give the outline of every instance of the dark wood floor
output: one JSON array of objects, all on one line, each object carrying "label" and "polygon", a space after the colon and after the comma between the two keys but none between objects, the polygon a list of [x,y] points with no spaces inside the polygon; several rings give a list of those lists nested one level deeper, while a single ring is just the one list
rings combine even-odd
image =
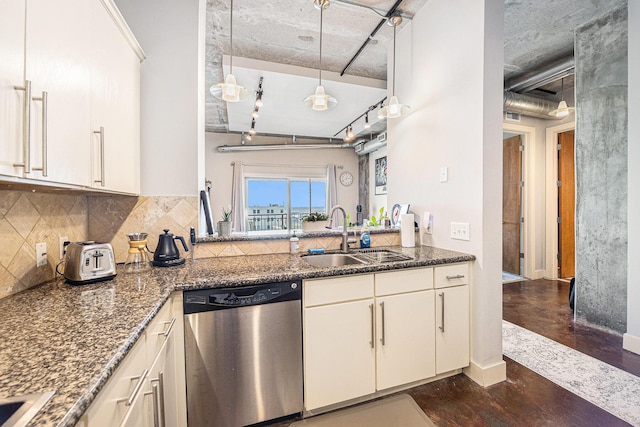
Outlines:
[{"label": "dark wood floor", "polygon": [[[519,364],[505,357],[507,368],[507,381],[484,389],[463,374],[413,388],[407,391],[437,426],[492,426],[627,426],[630,425],[585,400],[567,391]],[[621,336],[575,323],[568,303],[568,283],[542,280],[520,282],[503,285],[503,318],[509,321],[637,375],[640,370],[640,356],[622,350]],[[291,421],[271,424],[272,427],[283,427],[289,425]]]}]

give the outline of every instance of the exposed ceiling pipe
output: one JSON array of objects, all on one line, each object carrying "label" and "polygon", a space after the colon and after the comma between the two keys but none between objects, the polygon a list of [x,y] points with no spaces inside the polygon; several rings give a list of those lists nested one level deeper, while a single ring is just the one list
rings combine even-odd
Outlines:
[{"label": "exposed ceiling pipe", "polygon": [[342,143],[340,144],[276,144],[254,145],[240,145],[228,146],[226,145],[217,147],[217,151],[223,153],[228,152],[251,151],[287,150],[296,150],[319,149],[338,149],[353,148],[353,143]]},{"label": "exposed ceiling pipe", "polygon": [[510,92],[527,92],[567,76],[575,73],[575,60],[573,55],[571,55],[551,63],[532,72],[506,82],[504,90]]},{"label": "exposed ceiling pipe", "polygon": [[558,107],[558,103],[556,102],[513,92],[504,92],[503,103],[503,111],[514,113],[518,113],[523,115],[546,119],[560,119],[560,117],[549,116],[549,112],[550,112]]},{"label": "exposed ceiling pipe", "polygon": [[392,7],[387,13],[385,18],[380,21],[380,22],[371,33],[345,67],[340,74],[342,77],[348,69],[349,69],[359,56],[368,44],[375,36],[382,26],[387,22],[387,18],[391,17],[399,6],[404,0],[397,0],[395,4]]}]

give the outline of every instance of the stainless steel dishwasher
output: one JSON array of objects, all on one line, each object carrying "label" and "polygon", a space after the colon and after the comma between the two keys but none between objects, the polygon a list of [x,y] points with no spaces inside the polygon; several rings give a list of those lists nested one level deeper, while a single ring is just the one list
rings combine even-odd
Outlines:
[{"label": "stainless steel dishwasher", "polygon": [[187,389],[187,414],[189,427],[211,426],[216,427],[240,427],[302,412],[303,408],[302,330],[301,323],[301,281],[289,281],[262,285],[228,288],[184,291],[185,337]]}]

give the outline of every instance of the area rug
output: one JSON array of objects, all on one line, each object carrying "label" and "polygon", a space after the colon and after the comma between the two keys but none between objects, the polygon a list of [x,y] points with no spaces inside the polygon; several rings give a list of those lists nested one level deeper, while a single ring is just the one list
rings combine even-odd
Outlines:
[{"label": "area rug", "polygon": [[502,271],[502,281],[504,285],[504,283],[508,283],[525,280],[522,276],[507,272]]},{"label": "area rug", "polygon": [[635,426],[640,426],[640,378],[554,341],[511,323],[503,320],[503,354],[563,388],[577,395],[621,419]]},{"label": "area rug", "polygon": [[289,427],[431,427],[435,426],[413,399],[406,393],[372,402],[320,415],[293,423]]}]

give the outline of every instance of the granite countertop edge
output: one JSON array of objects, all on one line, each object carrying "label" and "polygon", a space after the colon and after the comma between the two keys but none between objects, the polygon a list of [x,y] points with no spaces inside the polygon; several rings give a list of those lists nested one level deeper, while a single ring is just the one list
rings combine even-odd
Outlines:
[{"label": "granite countertop edge", "polygon": [[[209,288],[248,286],[263,283],[291,280],[298,280],[379,272],[407,268],[424,267],[470,261],[475,261],[475,256],[457,252],[426,247],[411,248],[387,247],[393,250],[413,253],[416,257],[411,260],[386,263],[376,263],[325,268],[313,267],[303,261],[303,254],[295,255],[281,254],[233,257],[229,259],[211,258],[194,260],[187,263],[180,269],[173,267],[170,277],[162,276],[162,272],[157,273],[163,280],[151,278],[149,282],[164,281],[156,295],[149,295],[149,309],[142,319],[97,374],[93,376],[73,404],[61,408],[57,407],[49,413],[46,405],[34,419],[33,423],[55,424],[60,427],[73,426],[77,423],[127,355],[152,320],[169,298],[172,292]],[[265,264],[273,260],[289,263],[291,268],[278,270],[271,272],[256,268],[262,272],[258,274],[245,274],[241,272],[236,274],[232,271],[224,272],[215,278],[211,278],[211,272],[216,263],[232,263],[234,257],[238,263],[255,261],[260,257]],[[422,254],[431,250],[442,253],[434,257],[430,257]],[[0,396],[7,391],[0,380]],[[37,392],[36,386],[32,386],[29,392]],[[121,281],[130,280],[123,273]],[[59,280],[55,286],[59,288],[66,285],[61,285]],[[31,289],[46,287],[48,283]],[[30,289],[20,294],[30,293]],[[3,349],[0,344],[0,357]],[[0,302],[11,298],[7,297]]]}]

